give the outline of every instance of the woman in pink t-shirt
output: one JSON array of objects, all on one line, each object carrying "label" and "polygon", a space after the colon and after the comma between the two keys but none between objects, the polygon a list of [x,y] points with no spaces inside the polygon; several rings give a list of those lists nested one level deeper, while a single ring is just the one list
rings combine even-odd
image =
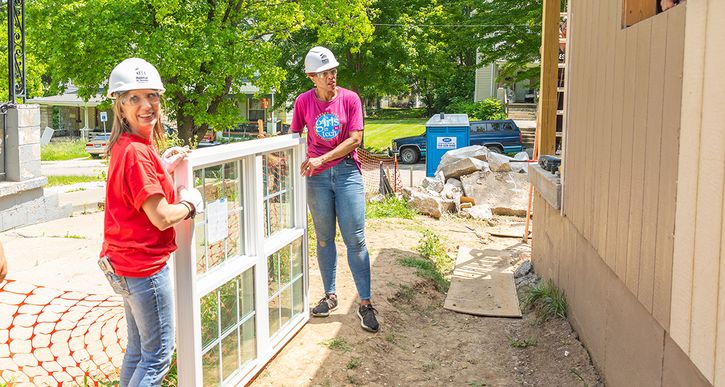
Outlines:
[{"label": "woman in pink t-shirt", "polygon": [[317,239],[317,256],[324,287],[325,295],[312,310],[313,317],[326,317],[338,304],[335,285],[337,262],[335,239],[337,221],[347,250],[348,261],[360,299],[360,305],[357,312],[364,330],[377,333],[379,327],[375,310],[371,304],[370,265],[364,232],[365,220],[365,202],[364,187],[357,150],[362,141],[363,125],[361,101],[357,94],[352,91],[337,86],[336,79],[338,63],[331,51],[323,47],[314,47],[307,54],[305,60],[305,72],[316,87],[296,97],[291,132],[299,133],[307,127],[308,158],[301,166],[301,174],[307,177],[308,206],[312,217]]}]

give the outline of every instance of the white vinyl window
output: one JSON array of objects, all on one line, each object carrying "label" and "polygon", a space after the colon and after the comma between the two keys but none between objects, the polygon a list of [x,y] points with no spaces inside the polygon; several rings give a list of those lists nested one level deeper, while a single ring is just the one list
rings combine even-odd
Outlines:
[{"label": "white vinyl window", "polygon": [[296,134],[194,150],[176,171],[175,181],[178,186],[193,186],[202,193],[205,210],[194,219],[177,226],[177,250],[174,263],[177,319],[177,358],[179,385],[245,385],[309,319],[308,295],[306,199],[302,188],[303,178],[295,173],[305,156],[305,143]]}]

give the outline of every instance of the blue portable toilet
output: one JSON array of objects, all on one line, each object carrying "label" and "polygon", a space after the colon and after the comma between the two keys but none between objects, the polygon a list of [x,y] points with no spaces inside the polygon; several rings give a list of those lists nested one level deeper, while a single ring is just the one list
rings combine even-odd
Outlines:
[{"label": "blue portable toilet", "polygon": [[443,156],[447,151],[465,147],[470,145],[470,126],[467,114],[450,114],[440,113],[430,118],[426,124],[426,146],[427,150],[426,161],[426,176],[430,177],[434,176],[436,170]]}]

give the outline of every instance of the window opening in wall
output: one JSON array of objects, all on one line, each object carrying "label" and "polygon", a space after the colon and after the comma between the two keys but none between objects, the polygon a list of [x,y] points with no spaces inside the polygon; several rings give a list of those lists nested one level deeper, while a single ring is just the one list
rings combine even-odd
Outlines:
[{"label": "window opening in wall", "polygon": [[684,4],[686,0],[624,0],[623,19],[622,23],[624,29],[639,22],[666,11],[680,4]]}]

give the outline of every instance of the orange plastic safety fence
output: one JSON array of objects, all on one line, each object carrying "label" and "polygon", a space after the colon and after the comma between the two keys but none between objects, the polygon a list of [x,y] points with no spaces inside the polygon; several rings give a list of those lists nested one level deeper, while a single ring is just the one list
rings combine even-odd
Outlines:
[{"label": "orange plastic safety fence", "polygon": [[380,166],[382,162],[383,169],[387,175],[391,186],[394,192],[399,192],[401,188],[401,180],[397,160],[393,157],[384,156],[370,153],[362,149],[358,149],[358,157],[361,163],[366,194],[375,194],[379,193],[380,188],[381,170]]},{"label": "orange plastic safety fence", "polygon": [[0,382],[12,386],[58,386],[97,385],[99,381],[116,380],[126,344],[126,327],[122,297],[117,296],[89,294],[72,291],[62,291],[12,280],[0,284]]}]

